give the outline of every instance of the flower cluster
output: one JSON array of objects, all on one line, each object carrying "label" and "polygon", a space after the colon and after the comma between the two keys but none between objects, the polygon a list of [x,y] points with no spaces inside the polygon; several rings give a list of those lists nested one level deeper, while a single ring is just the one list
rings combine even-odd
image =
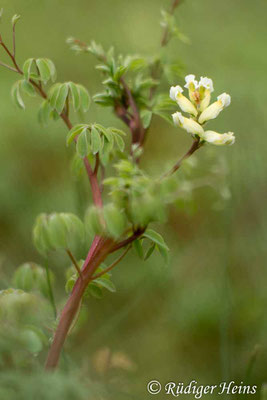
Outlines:
[{"label": "flower cluster", "polygon": [[182,94],[183,90],[181,86],[172,86],[170,90],[170,96],[172,100],[176,101],[182,112],[190,114],[190,118],[184,117],[181,112],[177,112],[172,115],[174,124],[183,128],[194,137],[198,137],[203,143],[206,142],[216,145],[232,145],[235,141],[235,137],[233,132],[230,132],[221,134],[210,130],[204,131],[203,126],[206,122],[216,118],[223,109],[230,105],[231,99],[230,95],[225,93],[218,96],[216,101],[210,105],[211,94],[214,90],[212,80],[206,77],[201,77],[199,82],[195,79],[195,75],[190,74],[185,77],[186,83],[184,87],[188,89],[189,99]]}]

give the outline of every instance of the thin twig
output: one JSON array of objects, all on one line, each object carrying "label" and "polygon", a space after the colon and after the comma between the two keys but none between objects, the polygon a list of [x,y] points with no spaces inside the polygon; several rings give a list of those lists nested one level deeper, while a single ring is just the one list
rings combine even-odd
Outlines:
[{"label": "thin twig", "polygon": [[[166,28],[165,28],[161,42],[161,47],[164,47],[168,44],[169,40],[169,29],[167,25]],[[173,15],[180,2],[180,0],[173,0],[169,14],[172,15]]]},{"label": "thin twig", "polygon": [[92,281],[100,277],[108,272],[114,268],[126,255],[130,249],[131,247],[131,243],[122,254],[108,267],[92,277],[91,280]]},{"label": "thin twig", "polygon": [[175,172],[180,168],[184,160],[190,157],[196,150],[200,148],[201,145],[200,140],[199,138],[195,138],[190,148],[184,156],[180,158],[176,164],[168,171],[163,175],[162,175],[161,179],[162,179],[173,174]]},{"label": "thin twig", "polygon": [[69,249],[66,249],[66,252],[71,260],[77,272],[83,281],[83,277],[80,269],[75,258]]},{"label": "thin twig", "polygon": [[52,308],[53,308],[55,319],[57,318],[57,310],[54,296],[53,291],[52,285],[51,281],[50,276],[48,265],[48,261],[47,258],[45,262],[46,276],[47,284],[49,297]]},{"label": "thin twig", "polygon": [[184,156],[180,158],[176,164],[168,171],[161,177],[164,178],[170,175],[171,175],[178,170],[181,166],[183,162],[183,161],[190,157],[201,145],[200,144],[200,139],[198,138],[194,140],[190,148],[185,154]]},{"label": "thin twig", "polygon": [[16,55],[16,33],[15,31],[16,23],[13,23],[13,55],[14,59]]},{"label": "thin twig", "polygon": [[9,50],[5,44],[2,40],[1,38],[0,43],[0,44],[4,49],[10,58],[16,69],[18,73],[22,74],[22,72],[17,63],[15,58],[11,52]]},{"label": "thin twig", "polygon": [[[152,72],[152,78],[155,79],[159,79],[161,75],[160,68],[161,68],[161,64],[158,60]],[[169,29],[167,25],[163,33],[163,35],[161,41],[161,47],[166,47],[169,41],[168,39],[169,33]],[[174,13],[180,2],[180,0],[173,0],[169,14],[172,15],[174,15]],[[150,89],[150,97],[149,95],[150,100],[151,100],[156,91],[156,86],[155,86]]]},{"label": "thin twig", "polygon": [[145,226],[145,228],[141,228],[135,231],[131,236],[124,240],[118,243],[112,248],[111,253],[115,251],[119,250],[119,249],[124,247],[131,243],[139,237],[145,232],[146,228]]},{"label": "thin twig", "polygon": [[14,68],[2,62],[0,62],[0,66],[2,66],[14,72],[16,72],[18,71]]},{"label": "thin twig", "polygon": [[[141,118],[140,117],[140,113],[134,98],[130,89],[124,79],[125,78],[121,78],[121,82],[122,84],[131,108],[133,113],[133,117],[132,118],[127,125],[130,127],[132,134],[132,142],[142,144],[144,135],[144,129]],[[122,117],[126,120],[128,117],[125,115]]]}]

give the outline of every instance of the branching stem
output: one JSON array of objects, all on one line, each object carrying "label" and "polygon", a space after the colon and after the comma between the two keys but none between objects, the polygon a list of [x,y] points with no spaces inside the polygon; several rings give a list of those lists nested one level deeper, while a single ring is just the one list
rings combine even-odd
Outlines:
[{"label": "branching stem", "polygon": [[[83,160],[88,176],[91,186],[93,198],[95,205],[102,207],[102,203],[101,192],[99,184],[97,178],[97,171],[93,171],[86,156]],[[23,75],[23,73],[16,61],[15,55],[15,51],[13,51],[13,55],[3,41],[0,35],[0,44],[4,49],[7,54],[10,58],[15,68],[9,66],[3,63],[0,63],[3,67],[7,68],[12,71]],[[30,83],[34,86],[36,90],[42,98],[47,99],[47,95],[42,87],[41,83],[37,84],[34,80],[30,79]],[[60,116],[69,130],[73,127],[71,122],[68,116],[68,106],[65,111],[62,112]],[[15,32],[13,27],[13,33]]]},{"label": "branching stem", "polygon": [[66,249],[66,252],[71,260],[78,274],[83,281],[83,277],[81,271],[75,258],[72,253],[69,249]]},{"label": "branching stem", "polygon": [[190,157],[193,153],[201,147],[200,139],[199,138],[195,138],[190,148],[185,154],[184,156],[180,158],[174,166],[161,177],[161,179],[166,178],[166,177],[171,175],[177,171],[181,166],[184,160],[185,160]]},{"label": "branching stem", "polygon": [[123,253],[108,267],[92,277],[91,280],[92,281],[98,278],[99,278],[113,269],[127,254],[131,247],[131,245],[129,245]]}]

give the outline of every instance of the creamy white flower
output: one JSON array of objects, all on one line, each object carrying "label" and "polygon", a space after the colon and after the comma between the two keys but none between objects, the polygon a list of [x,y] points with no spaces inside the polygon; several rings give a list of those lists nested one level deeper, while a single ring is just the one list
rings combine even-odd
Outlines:
[{"label": "creamy white flower", "polygon": [[183,90],[180,86],[172,86],[170,90],[170,98],[175,101],[176,101],[179,106],[183,112],[189,113],[195,116],[197,116],[198,113],[196,107],[192,104],[190,100],[188,99],[182,94]]},{"label": "creamy white flower", "polygon": [[170,89],[170,98],[174,101],[178,100],[177,99],[177,97],[178,93],[182,93],[183,91],[182,87],[178,85],[176,86],[172,86]]},{"label": "creamy white flower", "polygon": [[229,106],[231,99],[230,95],[224,93],[217,97],[217,101],[212,104],[203,111],[200,116],[198,120],[199,123],[202,124],[206,121],[213,119],[215,119],[219,114],[225,107]]},{"label": "creamy white flower", "polygon": [[211,92],[215,91],[214,90],[213,83],[212,79],[211,79],[207,77],[201,77],[199,83],[199,87],[201,87],[201,86],[207,89]]},{"label": "creamy white flower", "polygon": [[199,85],[197,80],[195,79],[195,75],[191,74],[190,74],[185,77],[185,79],[186,83],[184,87],[188,89],[189,97],[190,101],[196,105],[198,104],[199,95],[198,90],[197,91]]},{"label": "creamy white flower", "polygon": [[204,94],[201,100],[200,101],[198,109],[200,113],[201,112],[203,111],[209,106],[210,102],[211,96],[210,90],[206,89],[205,88]]},{"label": "creamy white flower", "polygon": [[175,112],[177,113],[172,114],[173,120],[175,125],[181,127],[194,136],[197,135],[200,137],[202,137],[204,133],[204,130],[200,124],[199,124],[195,121],[193,119],[184,117],[180,112]]},{"label": "creamy white flower", "polygon": [[197,89],[199,84],[198,85],[198,81],[195,79],[195,75],[191,74],[190,74],[185,77],[186,84],[184,86],[185,88],[190,89],[190,87],[194,86],[194,89],[193,90]]},{"label": "creamy white flower", "polygon": [[202,135],[202,139],[211,144],[216,145],[231,145],[235,143],[235,137],[233,132],[230,132],[221,134],[214,131],[207,131]]},{"label": "creamy white flower", "polygon": [[224,108],[229,106],[231,102],[231,98],[229,94],[225,93],[222,94],[217,97],[218,102],[219,101],[221,101]]}]

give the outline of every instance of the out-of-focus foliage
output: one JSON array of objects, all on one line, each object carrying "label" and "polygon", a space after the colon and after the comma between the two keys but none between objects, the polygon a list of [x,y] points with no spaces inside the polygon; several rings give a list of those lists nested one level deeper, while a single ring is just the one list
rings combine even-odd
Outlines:
[{"label": "out-of-focus foliage", "polygon": [[[186,64],[186,71],[213,78],[219,90],[227,90],[232,96],[232,105],[218,121],[222,129],[225,123],[236,133],[237,144],[229,149],[221,150],[204,148],[184,166],[179,177],[179,198],[169,214],[169,226],[162,231],[172,252],[168,271],[156,251],[144,264],[134,253],[112,274],[118,290],[110,295],[106,290],[104,301],[88,298],[88,313],[82,307],[77,325],[82,324],[83,329],[74,331],[66,347],[80,366],[78,389],[73,376],[50,377],[34,375],[29,365],[33,353],[24,345],[28,378],[14,371],[13,357],[8,354],[10,348],[18,350],[27,338],[1,337],[1,398],[12,398],[15,387],[25,399],[40,397],[49,398],[83,399],[82,381],[89,375],[106,388],[112,399],[126,398],[129,393],[138,398],[146,398],[146,384],[153,376],[163,382],[177,379],[181,381],[218,382],[222,380],[244,380],[260,386],[266,379],[266,326],[266,242],[267,238],[265,197],[266,193],[266,137],[265,96],[267,56],[265,50],[266,25],[265,20],[267,9],[265,1],[254,2],[241,0],[220,2],[187,0],[178,9],[179,28],[191,38],[191,45],[185,45],[174,38],[169,49],[162,51],[164,58],[173,60],[172,67],[164,68],[168,81],[162,88],[167,94],[170,84],[179,84],[182,64]],[[16,78],[11,72],[0,70],[1,91],[0,102],[1,134],[0,162],[0,247],[1,288],[7,288],[16,267],[27,259],[42,263],[30,240],[34,220],[39,213],[72,212],[82,218],[88,206],[89,189],[78,159],[73,162],[73,168],[81,178],[69,178],[69,160],[72,154],[64,149],[65,130],[59,121],[46,127],[40,126],[36,118],[39,108],[37,99],[23,96],[26,107],[24,114],[13,107],[9,92]],[[6,15],[22,14],[25,23],[18,21],[18,59],[23,62],[34,55],[54,60],[60,82],[81,82],[93,94],[102,91],[100,72],[94,70],[94,58],[88,54],[74,55],[64,42],[71,34],[89,43],[94,38],[106,48],[113,44],[116,54],[137,53],[142,58],[157,51],[161,36],[158,27],[162,0],[144,0],[107,2],[79,0],[75,2],[25,2],[3,0]],[[146,157],[142,165],[153,175],[161,175],[162,165],[171,164],[189,147],[190,139],[180,130],[175,129],[155,115],[152,120],[153,137],[149,136],[145,147]],[[65,281],[61,265],[70,266],[64,254],[49,254],[49,263],[56,275],[56,298],[61,299]],[[117,121],[109,109],[93,105],[83,123],[99,121],[104,126],[117,126]],[[154,114],[172,114],[172,103],[164,97],[153,106]],[[123,355],[120,362],[109,364],[106,356],[120,351]],[[61,361],[65,368],[79,369],[66,357]],[[84,256],[84,248],[77,251],[77,260]],[[10,22],[4,19],[1,26],[4,32]],[[42,363],[45,353],[40,352],[39,358]],[[32,317],[26,322],[35,327]],[[53,317],[49,312],[48,328]],[[101,352],[104,343],[108,352]]]}]

